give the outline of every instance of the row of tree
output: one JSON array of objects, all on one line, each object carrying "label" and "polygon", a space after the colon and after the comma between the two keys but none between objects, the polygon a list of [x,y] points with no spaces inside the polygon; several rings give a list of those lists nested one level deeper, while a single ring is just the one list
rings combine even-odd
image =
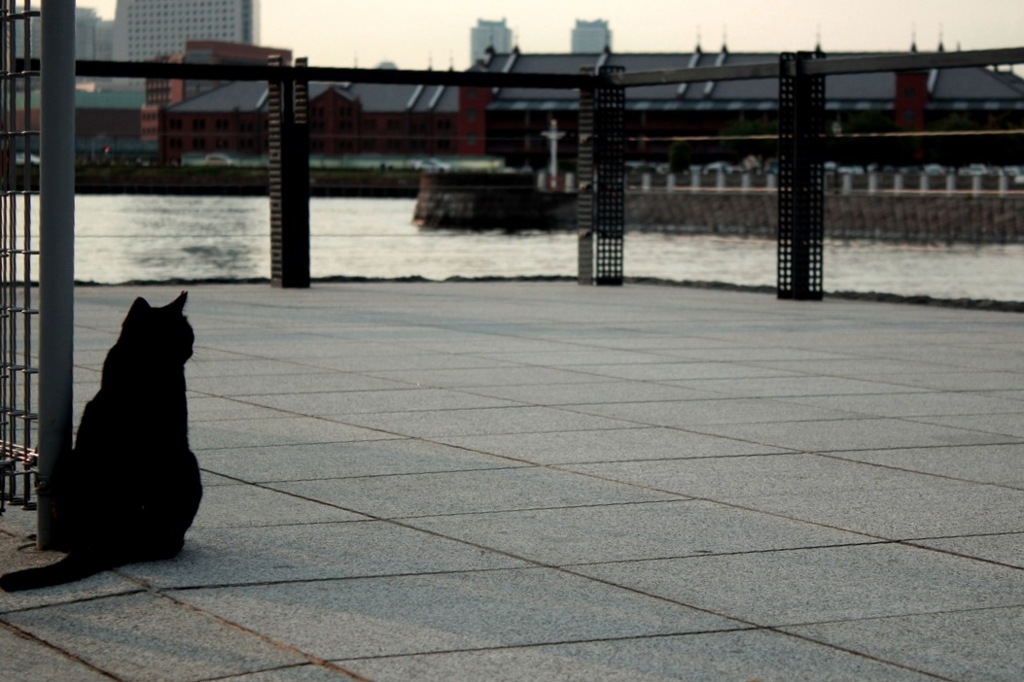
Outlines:
[{"label": "row of tree", "polygon": [[[977,163],[1000,166],[1024,165],[1024,132],[1024,117],[1004,115],[987,121],[983,125],[966,114],[952,114],[928,125],[924,135],[906,135],[909,131],[898,126],[890,115],[879,111],[866,111],[853,114],[827,129],[823,153],[825,159],[841,165],[870,165],[902,167],[934,163],[955,168]],[[777,156],[777,122],[740,120],[723,129],[717,144],[696,148],[687,142],[674,142],[670,150],[669,165],[676,172],[687,169],[693,162],[701,163],[725,157],[735,161],[752,158],[764,161]]]}]

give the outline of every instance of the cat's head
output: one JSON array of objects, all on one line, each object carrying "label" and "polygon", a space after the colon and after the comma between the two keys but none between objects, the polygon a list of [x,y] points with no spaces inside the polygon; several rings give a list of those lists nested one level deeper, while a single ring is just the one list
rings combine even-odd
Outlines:
[{"label": "cat's head", "polygon": [[142,296],[136,299],[130,309],[122,325],[121,341],[135,345],[153,356],[169,360],[173,359],[183,364],[190,358],[193,352],[194,333],[184,313],[184,309],[187,298],[187,292],[183,291],[176,300],[163,307],[152,307]]}]

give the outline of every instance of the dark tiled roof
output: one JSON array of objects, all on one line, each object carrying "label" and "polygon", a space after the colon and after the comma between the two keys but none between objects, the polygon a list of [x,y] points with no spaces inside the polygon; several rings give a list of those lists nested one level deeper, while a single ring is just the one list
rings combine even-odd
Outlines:
[{"label": "dark tiled roof", "polygon": [[[695,52],[691,53],[559,54],[496,54],[483,68],[494,73],[510,69],[516,73],[578,73],[582,66],[598,67],[605,64],[624,67],[627,72],[771,62],[778,60],[778,54],[767,53]],[[778,86],[776,79],[751,79],[710,83],[671,84],[630,88],[627,93],[627,107],[633,109],[666,110],[719,110],[760,108],[773,109],[777,106]],[[930,108],[999,108],[1024,109],[1024,80],[1008,72],[979,67],[936,70],[931,79]],[[896,72],[873,73],[830,76],[825,83],[829,109],[859,109],[892,107],[895,93]],[[576,92],[518,88],[499,90],[492,109],[573,109]],[[864,54],[842,53],[832,57],[850,57]]]},{"label": "dark tiled roof", "polygon": [[[578,74],[583,67],[620,66],[631,72],[777,61],[777,53],[676,53],[522,54],[493,54],[488,62],[474,67],[474,71],[544,74]],[[771,110],[777,107],[778,87],[776,79],[753,79],[747,80],[647,86],[632,88],[627,93],[627,108],[638,110]],[[1024,109],[1024,80],[1009,72],[975,67],[931,71],[929,109]],[[439,86],[388,85],[360,83],[330,84],[310,84],[310,99],[314,99],[330,86],[362,102],[363,111],[381,113],[413,111],[458,112],[458,88]],[[826,82],[827,108],[834,110],[892,108],[897,74],[893,72],[872,73],[829,76]],[[266,84],[234,82],[171,107],[176,112],[209,112],[253,109],[265,105]],[[573,110],[579,105],[577,91],[517,87],[498,89],[490,108],[500,110]],[[858,56],[844,52],[833,57]]]},{"label": "dark tiled roof", "polygon": [[[348,98],[360,100],[364,111],[379,113],[398,113],[410,110],[418,112],[453,113],[458,112],[458,92],[456,88],[436,86],[392,85],[357,83],[320,83],[314,82],[309,84],[309,100],[314,101],[328,89],[332,88]],[[266,108],[267,84],[262,82],[232,82],[169,107],[171,113],[198,113],[227,112],[237,109],[247,111]]]}]

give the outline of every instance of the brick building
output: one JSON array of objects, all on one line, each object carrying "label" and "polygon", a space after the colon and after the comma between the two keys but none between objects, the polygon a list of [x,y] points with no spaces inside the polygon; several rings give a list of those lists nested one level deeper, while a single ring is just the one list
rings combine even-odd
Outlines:
[{"label": "brick building", "polygon": [[[474,133],[460,131],[460,89],[441,86],[422,86],[310,83],[309,94],[310,153],[314,155],[333,156],[362,154],[413,157],[470,155],[483,148],[481,135],[476,147],[466,144]],[[161,163],[179,164],[183,155],[189,153],[219,153],[246,156],[268,154],[268,128],[267,85],[259,82],[234,82],[180,103],[159,109],[157,122]]]},{"label": "brick building", "polygon": [[[578,92],[570,90],[314,83],[310,85],[311,154],[329,156],[366,154],[414,157],[486,155],[503,158],[508,166],[544,167],[548,157],[548,141],[542,136],[553,119],[567,135],[559,145],[565,159],[575,154]],[[886,72],[832,76],[826,82],[827,116],[836,129],[863,112],[880,112],[903,128],[919,130],[953,113],[971,117],[979,127],[1024,126],[1024,80],[1005,70],[974,67],[904,73]],[[716,136],[738,122],[774,123],[778,109],[778,82],[772,78],[648,86],[628,89],[626,103],[627,159],[663,163],[674,138],[715,138],[693,142],[695,161],[727,157],[732,153]],[[259,83],[234,83],[160,109],[153,122],[160,141],[160,160],[176,164],[185,152],[266,154],[266,86]],[[498,73],[576,74],[584,67],[621,66],[628,72],[777,61],[779,55],[764,53],[731,53],[724,49],[717,53],[615,54],[607,51],[597,54],[496,54],[491,52],[473,69]]]},{"label": "brick building", "polygon": [[[164,63],[215,64],[238,65],[266,65],[271,56],[280,55],[285,65],[291,64],[292,54],[290,50],[214,40],[191,40],[186,42],[184,53],[162,56],[152,61]],[[145,83],[145,103],[141,115],[142,140],[155,143],[161,135],[159,113],[162,108],[181,102],[217,88],[225,84],[217,81],[149,78]]]}]

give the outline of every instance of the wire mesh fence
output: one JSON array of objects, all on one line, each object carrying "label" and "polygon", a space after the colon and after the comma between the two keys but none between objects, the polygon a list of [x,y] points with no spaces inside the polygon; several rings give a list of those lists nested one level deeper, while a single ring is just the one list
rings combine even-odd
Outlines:
[{"label": "wire mesh fence", "polygon": [[26,93],[31,93],[39,73],[17,67],[17,58],[24,54],[31,54],[38,13],[28,1],[22,7],[11,0],[3,0],[0,10],[0,123],[0,473],[0,514],[10,503],[33,509],[33,479],[36,460],[37,419],[36,290],[34,265],[37,255],[34,210],[38,195],[35,150],[39,131],[33,129]]}]

